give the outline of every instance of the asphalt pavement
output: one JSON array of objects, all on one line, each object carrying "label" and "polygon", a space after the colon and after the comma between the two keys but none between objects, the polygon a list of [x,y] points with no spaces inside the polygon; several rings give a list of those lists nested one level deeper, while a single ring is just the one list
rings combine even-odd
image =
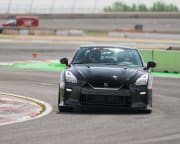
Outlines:
[{"label": "asphalt pavement", "polygon": [[[42,100],[50,104],[53,108],[52,112],[47,116],[27,122],[14,124],[0,127],[0,143],[3,144],[51,144],[57,144],[61,143],[66,144],[80,143],[87,144],[107,144],[111,143],[134,144],[178,144],[180,140],[180,98],[179,94],[180,84],[180,79],[175,78],[155,77],[154,80],[153,106],[153,110],[152,114],[134,113],[128,112],[94,111],[78,113],[59,113],[57,107],[59,76],[60,72],[52,72],[36,71],[24,70],[2,69],[0,71],[0,91],[13,93]],[[70,57],[79,44],[65,44],[57,43],[59,44],[19,43],[10,44],[6,43],[0,43],[0,61],[5,61],[32,60],[32,52],[38,52],[38,59],[56,59],[65,56]]]}]

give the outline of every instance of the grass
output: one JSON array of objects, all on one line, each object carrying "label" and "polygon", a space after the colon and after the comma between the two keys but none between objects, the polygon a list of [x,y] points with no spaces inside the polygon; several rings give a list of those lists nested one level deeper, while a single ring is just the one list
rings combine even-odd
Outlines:
[{"label": "grass", "polygon": [[[65,69],[67,67],[63,64],[56,63],[40,62],[25,62],[23,63],[17,63],[9,66],[7,65],[0,66],[0,68],[4,68],[19,69],[31,70],[40,71],[46,71],[59,72]],[[180,73],[173,73],[157,72],[152,72],[153,77],[154,76],[167,77],[173,77],[180,78]]]},{"label": "grass", "polygon": [[90,36],[105,36],[109,33],[108,32],[102,31],[95,31],[91,30],[93,31],[85,31],[85,35]]}]

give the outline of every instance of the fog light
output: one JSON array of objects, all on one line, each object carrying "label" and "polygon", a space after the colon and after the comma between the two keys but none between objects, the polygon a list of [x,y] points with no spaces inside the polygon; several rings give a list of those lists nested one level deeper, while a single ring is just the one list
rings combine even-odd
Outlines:
[{"label": "fog light", "polygon": [[147,92],[141,92],[138,94],[143,95],[147,94],[145,93]]},{"label": "fog light", "polygon": [[66,91],[68,92],[72,92],[72,89],[67,88]]}]

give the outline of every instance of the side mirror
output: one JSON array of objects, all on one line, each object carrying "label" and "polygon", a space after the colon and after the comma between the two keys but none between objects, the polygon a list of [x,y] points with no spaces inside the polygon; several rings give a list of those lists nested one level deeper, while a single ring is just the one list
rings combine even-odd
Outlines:
[{"label": "side mirror", "polygon": [[156,63],[152,61],[149,61],[147,64],[147,69],[156,67]]},{"label": "side mirror", "polygon": [[68,58],[61,58],[60,61],[61,64],[66,64],[64,65],[68,66]]}]

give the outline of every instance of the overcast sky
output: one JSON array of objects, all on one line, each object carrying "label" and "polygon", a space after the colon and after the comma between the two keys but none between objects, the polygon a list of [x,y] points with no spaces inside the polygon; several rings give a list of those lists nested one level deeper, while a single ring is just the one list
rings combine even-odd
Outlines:
[{"label": "overcast sky", "polygon": [[7,11],[10,7],[10,12],[20,12],[24,11],[27,12],[32,11],[39,12],[37,11],[44,12],[88,12],[100,12],[105,6],[109,6],[110,5],[114,2],[116,1],[120,1],[125,3],[131,5],[134,3],[139,4],[139,3],[143,3],[147,5],[147,6],[151,6],[153,3],[154,2],[160,1],[164,2],[168,4],[172,3],[176,5],[180,8],[180,0],[0,0],[0,11],[1,13]]}]

